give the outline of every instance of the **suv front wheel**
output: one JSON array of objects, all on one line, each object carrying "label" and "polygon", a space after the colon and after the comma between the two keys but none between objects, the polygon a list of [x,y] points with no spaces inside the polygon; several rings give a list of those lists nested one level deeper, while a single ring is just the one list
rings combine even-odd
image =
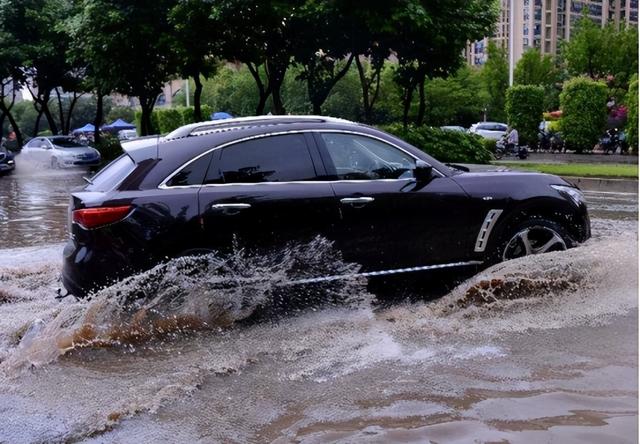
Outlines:
[{"label": "suv front wheel", "polygon": [[539,218],[530,218],[507,231],[500,244],[496,255],[503,261],[534,254],[540,254],[555,251],[562,251],[574,246],[575,242],[568,233],[566,229],[556,222],[550,220]]}]

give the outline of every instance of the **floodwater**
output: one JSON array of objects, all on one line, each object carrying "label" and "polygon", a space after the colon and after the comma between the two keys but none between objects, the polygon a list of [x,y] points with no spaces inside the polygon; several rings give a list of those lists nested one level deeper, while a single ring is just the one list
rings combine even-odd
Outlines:
[{"label": "floodwater", "polygon": [[[238,442],[316,443],[325,442],[488,442],[637,443],[638,427],[638,195],[587,192],[593,220],[593,238],[577,249],[511,261],[483,271],[436,301],[416,299],[391,305],[378,305],[361,279],[345,281],[309,290],[288,286],[286,297],[332,301],[255,320],[255,312],[275,304],[292,276],[301,271],[290,264],[309,263],[313,270],[350,271],[354,265],[341,263],[327,242],[321,239],[273,258],[254,258],[241,252],[229,259],[178,260],[99,293],[92,301],[55,300],[62,243],[65,237],[67,189],[81,184],[82,172],[16,170],[16,175],[0,178],[0,426],[0,442]],[[144,300],[131,299],[142,290],[149,296]]]}]

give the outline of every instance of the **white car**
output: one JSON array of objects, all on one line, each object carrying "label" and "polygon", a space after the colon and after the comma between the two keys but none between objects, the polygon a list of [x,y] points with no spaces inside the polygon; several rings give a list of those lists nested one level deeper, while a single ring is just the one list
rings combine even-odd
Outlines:
[{"label": "white car", "polygon": [[470,126],[469,132],[476,134],[486,139],[498,140],[506,134],[509,126],[503,123],[493,122],[479,122]]},{"label": "white car", "polygon": [[118,131],[118,139],[122,141],[126,140],[130,140],[134,139],[138,137],[137,130],[133,129],[124,129],[126,130],[122,130]]},{"label": "white car", "polygon": [[48,137],[38,137],[34,138],[25,145],[22,150],[22,155],[40,163],[51,166],[51,168],[57,168],[79,166],[92,166],[100,164],[101,160],[100,153],[94,148],[80,144],[74,138],[67,136],[50,136]]}]

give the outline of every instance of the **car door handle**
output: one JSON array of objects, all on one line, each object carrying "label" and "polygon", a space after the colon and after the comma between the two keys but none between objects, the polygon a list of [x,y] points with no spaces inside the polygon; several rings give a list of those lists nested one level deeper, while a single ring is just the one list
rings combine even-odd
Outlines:
[{"label": "car door handle", "polygon": [[252,204],[244,203],[226,203],[222,204],[215,204],[211,205],[211,210],[215,211],[219,211],[228,214],[236,214],[242,210],[250,208]]},{"label": "car door handle", "polygon": [[374,201],[374,197],[357,197],[355,198],[344,198],[340,199],[340,202],[344,205],[361,206],[369,203]]}]

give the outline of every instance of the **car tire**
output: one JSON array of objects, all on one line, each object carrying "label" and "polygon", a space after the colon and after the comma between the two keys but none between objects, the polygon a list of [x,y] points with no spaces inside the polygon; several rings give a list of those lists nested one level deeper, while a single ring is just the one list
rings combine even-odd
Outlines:
[{"label": "car tire", "polygon": [[504,152],[503,150],[498,148],[498,149],[495,150],[494,157],[498,160],[502,159],[503,155],[504,157]]},{"label": "car tire", "polygon": [[562,251],[574,247],[576,243],[569,233],[561,224],[543,217],[531,217],[523,221],[520,221],[505,229],[503,234],[493,249],[489,259],[493,263],[500,262],[535,254],[541,254],[556,251]]}]

